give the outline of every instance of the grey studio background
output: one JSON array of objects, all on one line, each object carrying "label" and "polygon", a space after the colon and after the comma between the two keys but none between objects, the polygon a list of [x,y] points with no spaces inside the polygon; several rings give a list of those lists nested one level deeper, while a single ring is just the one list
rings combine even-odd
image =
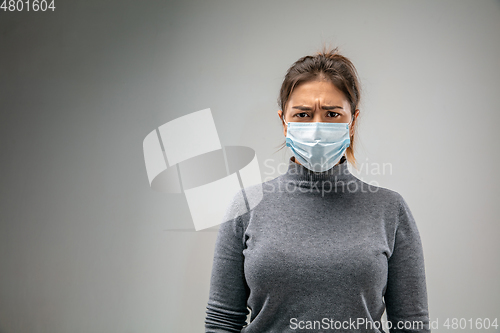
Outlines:
[{"label": "grey studio background", "polygon": [[325,44],[337,47],[356,64],[363,86],[357,155],[360,165],[391,163],[391,174],[358,173],[358,177],[398,191],[406,199],[417,222],[424,247],[431,321],[438,318],[440,333],[447,318],[500,318],[499,176],[500,38],[500,1],[277,1],[263,2],[206,1],[55,1],[55,12],[0,12],[0,332],[188,332],[203,332],[216,231],[194,231],[185,196],[154,192],[148,184],[141,142],[152,129],[188,113],[211,107],[222,145],[245,145],[257,151],[263,181],[285,172],[276,168],[290,157],[288,148],[273,153],[284,140],[276,102],[281,81],[288,67],[301,56],[317,51]]}]

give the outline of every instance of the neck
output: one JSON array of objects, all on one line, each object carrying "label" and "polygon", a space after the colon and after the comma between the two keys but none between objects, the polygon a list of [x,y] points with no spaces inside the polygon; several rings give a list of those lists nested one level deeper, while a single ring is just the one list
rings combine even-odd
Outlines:
[{"label": "neck", "polygon": [[351,174],[348,168],[348,164],[344,155],[339,162],[329,170],[322,172],[315,172],[306,168],[296,161],[294,157],[292,156],[289,161],[289,165],[286,174],[283,175],[285,182],[294,184],[301,187],[333,187],[346,184],[350,182],[359,180],[355,176]]},{"label": "neck", "polygon": [[[346,157],[344,156],[342,156],[340,160],[336,165],[346,162]],[[295,156],[293,156],[289,159],[292,161],[300,165],[302,164],[296,160]]]}]

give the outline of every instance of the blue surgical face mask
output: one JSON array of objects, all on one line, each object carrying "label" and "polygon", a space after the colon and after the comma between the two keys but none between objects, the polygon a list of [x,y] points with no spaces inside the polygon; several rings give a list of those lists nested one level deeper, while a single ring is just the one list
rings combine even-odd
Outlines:
[{"label": "blue surgical face mask", "polygon": [[320,172],[326,171],[330,169],[339,162],[341,158],[350,144],[349,128],[350,123],[301,122],[286,122],[283,116],[283,121],[287,124],[286,145],[290,148],[296,159],[299,163],[311,171]]}]

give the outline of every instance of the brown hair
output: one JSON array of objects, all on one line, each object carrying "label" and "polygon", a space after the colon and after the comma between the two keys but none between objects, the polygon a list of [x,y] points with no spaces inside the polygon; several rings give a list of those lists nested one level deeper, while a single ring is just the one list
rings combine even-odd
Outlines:
[{"label": "brown hair", "polygon": [[[355,109],[357,109],[360,101],[360,86],[357,72],[354,66],[350,60],[340,54],[338,48],[328,49],[324,47],[322,51],[318,52],[314,55],[305,56],[296,61],[288,70],[284,78],[279,94],[278,103],[284,115],[288,101],[294,89],[299,85],[306,82],[315,81],[329,81],[346,96],[351,108],[351,115],[354,120]],[[346,151],[346,157],[348,161],[356,167],[356,160],[354,156],[354,135],[351,135],[351,142]],[[352,125],[356,127],[357,121]],[[281,148],[285,147],[284,143]]]}]

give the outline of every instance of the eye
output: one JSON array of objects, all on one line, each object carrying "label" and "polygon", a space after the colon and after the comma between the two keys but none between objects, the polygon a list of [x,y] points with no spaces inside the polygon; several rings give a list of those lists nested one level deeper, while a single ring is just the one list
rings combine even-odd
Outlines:
[{"label": "eye", "polygon": [[295,114],[295,116],[300,117],[298,118],[303,118],[309,115],[305,112],[302,112],[300,113]]},{"label": "eye", "polygon": [[331,117],[335,118],[340,116],[340,114],[336,112],[331,111],[329,112],[328,113],[329,117]]}]

